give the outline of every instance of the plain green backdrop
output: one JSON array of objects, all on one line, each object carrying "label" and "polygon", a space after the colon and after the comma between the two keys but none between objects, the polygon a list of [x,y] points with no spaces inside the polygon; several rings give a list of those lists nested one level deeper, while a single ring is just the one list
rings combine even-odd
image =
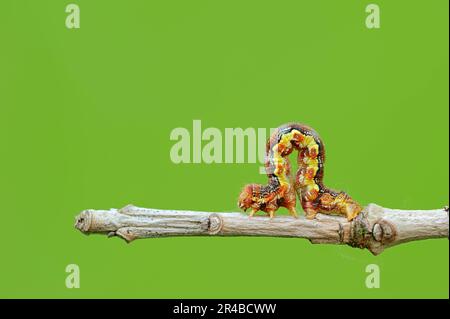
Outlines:
[{"label": "plain green backdrop", "polygon": [[[365,251],[343,246],[309,244],[308,240],[272,238],[166,238],[142,240],[127,244],[118,238],[108,239],[103,236],[84,236],[73,228],[74,218],[84,208],[119,208],[131,203],[144,207],[234,212],[238,193],[245,182],[265,182],[266,178],[258,173],[259,164],[173,164],[170,159],[170,131],[176,127],[191,128],[193,119],[201,119],[203,127],[271,128],[292,120],[309,124],[321,134],[327,148],[326,185],[345,190],[365,205],[371,202],[387,207],[406,209],[434,209],[448,204],[449,161],[448,54],[448,1],[374,1],[381,7],[381,30],[365,28],[367,1],[228,0],[154,1],[73,0],[81,9],[81,29],[71,31],[65,27],[67,1],[2,0],[0,4],[0,186],[1,206],[0,297],[227,298],[332,298],[430,297],[449,298],[449,252],[447,239],[420,241],[394,247],[376,257]],[[65,288],[66,265],[73,263],[80,265],[81,289]],[[381,288],[367,290],[365,266],[374,263],[381,267]]]}]

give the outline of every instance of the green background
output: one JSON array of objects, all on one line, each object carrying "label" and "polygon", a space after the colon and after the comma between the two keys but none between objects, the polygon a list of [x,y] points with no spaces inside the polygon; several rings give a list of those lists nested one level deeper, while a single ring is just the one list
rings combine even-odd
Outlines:
[{"label": "green background", "polygon": [[[448,1],[375,1],[381,7],[381,30],[370,30],[365,27],[365,7],[370,1],[266,1],[258,0],[198,1],[142,1],[73,0],[81,9],[81,29],[71,31],[65,27],[67,1],[2,0],[0,6],[0,64],[1,214],[0,297],[121,297],[130,298],[247,297],[251,298],[384,297],[449,297],[449,240],[427,240],[397,246],[376,257],[365,251],[343,246],[309,244],[308,240],[271,238],[165,238],[137,241],[128,245],[118,238],[108,239],[103,236],[84,236],[73,228],[74,216],[85,208],[119,208],[131,203],[144,207],[217,211],[234,211],[240,187],[249,182],[265,182],[266,178],[258,173],[259,164],[173,164],[169,158],[171,130],[176,127],[191,128],[193,119],[201,119],[203,127],[271,128],[292,120],[309,124],[321,134],[327,148],[326,185],[345,190],[365,205],[370,201],[386,207],[406,209],[437,209],[448,203],[449,162],[448,79]],[[381,268],[381,289],[365,288],[365,267],[373,262]],[[65,288],[65,266],[73,262],[80,266],[81,289]]]}]

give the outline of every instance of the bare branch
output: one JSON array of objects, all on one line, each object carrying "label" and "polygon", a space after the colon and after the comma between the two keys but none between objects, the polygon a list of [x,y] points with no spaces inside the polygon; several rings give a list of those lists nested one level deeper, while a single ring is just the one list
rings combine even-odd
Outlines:
[{"label": "bare branch", "polygon": [[324,244],[346,244],[353,247],[366,248],[376,255],[389,247],[410,241],[434,238],[448,238],[449,221],[448,208],[432,210],[400,210],[384,208],[375,204],[369,204],[360,215],[351,222],[342,217],[318,214],[315,220],[309,220],[303,217],[296,219],[289,216],[278,216],[273,219],[261,216],[250,217],[240,213],[222,213],[187,211],[163,210],[144,208],[129,205],[119,210],[115,209],[105,210],[85,210],[76,217],[75,227],[84,233],[102,233],[111,236],[118,236],[130,243],[133,239],[172,236],[245,236],[299,237],[308,239],[313,243]]}]

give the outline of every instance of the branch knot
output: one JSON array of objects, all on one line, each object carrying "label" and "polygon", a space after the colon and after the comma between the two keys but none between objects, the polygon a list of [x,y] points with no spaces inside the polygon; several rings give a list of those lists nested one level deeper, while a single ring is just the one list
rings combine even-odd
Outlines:
[{"label": "branch knot", "polygon": [[214,213],[209,216],[208,229],[209,234],[213,235],[219,233],[222,229],[223,225],[223,221],[219,214]]}]

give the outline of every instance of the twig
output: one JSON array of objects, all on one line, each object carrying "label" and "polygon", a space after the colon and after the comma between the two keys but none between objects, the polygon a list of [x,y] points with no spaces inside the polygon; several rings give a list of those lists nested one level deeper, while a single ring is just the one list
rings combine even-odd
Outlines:
[{"label": "twig", "polygon": [[273,219],[261,216],[250,217],[240,213],[219,213],[188,211],[164,210],[141,208],[129,205],[119,210],[115,209],[105,210],[85,210],[76,217],[75,227],[84,233],[102,233],[111,236],[118,236],[130,243],[133,239],[172,236],[253,236],[294,237],[305,238],[316,244],[346,244],[353,247],[366,248],[376,255],[380,254],[386,248],[403,243],[416,240],[435,238],[448,238],[449,221],[448,208],[429,210],[399,210],[386,208],[370,203],[359,216],[350,223],[343,217],[318,214],[315,220],[308,220],[302,216],[297,219],[289,216],[277,216]]}]

